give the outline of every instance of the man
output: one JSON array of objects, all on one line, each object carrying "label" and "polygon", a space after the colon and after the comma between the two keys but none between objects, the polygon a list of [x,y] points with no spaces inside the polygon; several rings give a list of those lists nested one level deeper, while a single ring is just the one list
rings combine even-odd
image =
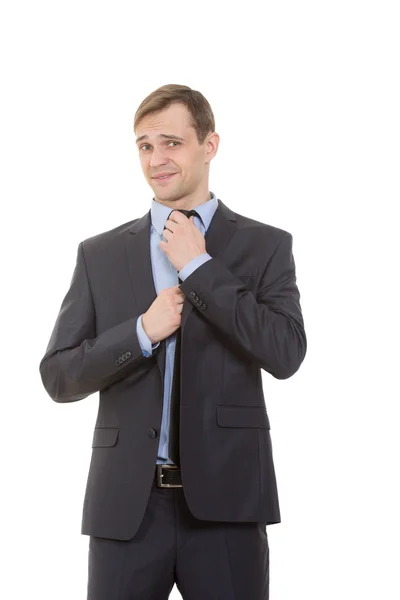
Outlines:
[{"label": "man", "polygon": [[40,367],[43,384],[53,401],[65,403],[81,400],[96,392],[101,394],[93,438],[92,454],[83,509],[82,534],[89,535],[88,600],[167,600],[175,582],[184,600],[264,600],[269,598],[269,550],[266,525],[281,522],[271,443],[270,426],[262,388],[261,369],[282,380],[296,373],[306,354],[306,340],[295,273],[291,234],[234,212],[208,189],[210,163],[219,148],[212,109],[202,94],[186,86],[166,85],[154,91],[140,105],[135,116],[134,128],[142,171],[154,193],[150,210],[140,218],[80,242],[75,270]]}]

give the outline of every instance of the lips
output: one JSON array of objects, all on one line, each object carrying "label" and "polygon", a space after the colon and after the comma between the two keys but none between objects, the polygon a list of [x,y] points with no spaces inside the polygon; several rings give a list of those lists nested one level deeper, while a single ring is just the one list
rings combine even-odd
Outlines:
[{"label": "lips", "polygon": [[166,174],[155,176],[153,178],[154,180],[159,181],[167,181],[171,179],[173,175],[177,174],[175,173],[164,173]]}]

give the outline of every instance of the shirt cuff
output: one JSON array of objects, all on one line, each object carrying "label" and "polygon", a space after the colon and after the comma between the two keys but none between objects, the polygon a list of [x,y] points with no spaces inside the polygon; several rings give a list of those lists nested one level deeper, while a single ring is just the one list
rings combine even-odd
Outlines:
[{"label": "shirt cuff", "polygon": [[152,344],[148,337],[143,328],[142,322],[142,318],[143,314],[142,313],[137,320],[136,330],[140,346],[142,350],[142,354],[147,357],[152,355],[152,351],[159,346],[160,342],[154,343],[156,344]]},{"label": "shirt cuff", "polygon": [[191,274],[200,266],[212,258],[208,253],[203,253],[193,259],[182,268],[178,273],[179,278],[183,281]]}]

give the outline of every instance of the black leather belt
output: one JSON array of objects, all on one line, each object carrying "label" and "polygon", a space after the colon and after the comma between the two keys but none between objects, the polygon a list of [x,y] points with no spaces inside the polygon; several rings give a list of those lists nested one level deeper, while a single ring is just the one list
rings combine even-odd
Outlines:
[{"label": "black leather belt", "polygon": [[173,464],[156,464],[156,471],[155,476],[156,480],[156,484],[158,487],[171,488],[182,488],[181,473],[179,467]]}]

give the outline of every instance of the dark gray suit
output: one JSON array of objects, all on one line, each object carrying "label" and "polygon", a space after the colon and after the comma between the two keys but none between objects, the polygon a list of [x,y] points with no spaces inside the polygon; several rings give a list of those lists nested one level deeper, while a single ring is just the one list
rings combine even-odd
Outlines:
[{"label": "dark gray suit", "polygon": [[[206,250],[213,258],[197,269],[179,285],[185,296],[181,325],[181,418],[180,427],[181,471],[184,499],[194,519],[218,522],[270,524],[281,522],[271,443],[270,426],[262,387],[261,368],[279,379],[288,378],[298,370],[306,354],[306,339],[297,286],[290,233],[235,213],[218,199],[218,206],[205,237]],[[43,384],[53,400],[60,403],[78,401],[99,390],[100,402],[93,437],[93,448],[83,509],[82,534],[116,540],[132,540],[141,525],[154,483],[162,405],[165,344],[163,340],[150,358],[143,356],[136,334],[136,322],[139,315],[147,310],[156,297],[149,251],[150,211],[140,218],[79,243],[76,265],[69,290],[64,299],[40,369]]]}]

